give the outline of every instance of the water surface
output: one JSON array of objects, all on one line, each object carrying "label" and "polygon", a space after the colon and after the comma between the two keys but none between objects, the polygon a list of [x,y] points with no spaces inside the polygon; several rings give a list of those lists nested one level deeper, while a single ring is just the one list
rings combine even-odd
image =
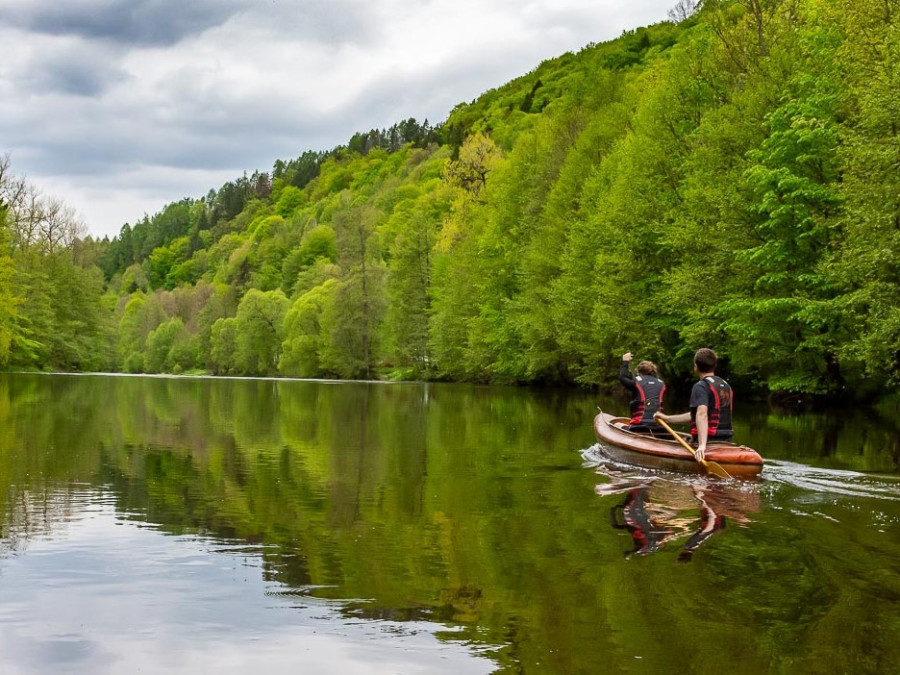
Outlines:
[{"label": "water surface", "polygon": [[867,411],[841,415],[741,406],[738,439],[760,450],[768,462],[759,482],[723,482],[697,475],[666,474],[608,462],[590,426],[597,406],[622,414],[627,402],[574,392],[452,385],[0,374],[0,673],[153,672],[490,673],[720,673],[724,666],[737,673],[897,672],[900,668],[900,485],[897,426],[890,415]]}]

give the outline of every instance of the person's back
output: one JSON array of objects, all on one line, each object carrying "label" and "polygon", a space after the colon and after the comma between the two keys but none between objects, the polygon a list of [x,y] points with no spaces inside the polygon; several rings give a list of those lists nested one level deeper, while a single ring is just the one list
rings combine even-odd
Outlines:
[{"label": "person's back", "polygon": [[696,457],[702,461],[705,457],[708,440],[731,441],[733,437],[732,414],[734,395],[730,385],[722,378],[716,375],[717,356],[713,350],[701,347],[694,356],[694,369],[699,378],[691,390],[690,412],[673,415],[657,413],[656,418],[665,422],[675,424],[691,424],[691,435],[696,448]]},{"label": "person's back", "polygon": [[632,431],[647,433],[652,433],[657,430],[662,431],[660,427],[654,422],[654,415],[663,410],[663,401],[665,390],[665,383],[659,378],[656,365],[649,361],[642,361],[637,368],[637,374],[633,379],[629,374],[629,365],[633,357],[630,352],[624,355],[619,374],[619,381],[633,394],[630,403],[631,418],[627,428]]},{"label": "person's back", "polygon": [[[728,382],[716,375],[708,375],[695,383],[691,396],[691,408],[695,409],[697,405],[706,404],[708,411],[708,439],[731,440],[734,436],[732,422],[733,391]],[[697,437],[696,424],[692,430],[692,436]],[[697,391],[695,400],[695,390]]]},{"label": "person's back", "polygon": [[706,406],[707,439],[729,440],[733,439],[732,413],[734,393],[728,382],[714,372],[718,359],[712,350],[704,348],[698,351],[695,357],[696,369],[700,378],[693,386],[689,405],[692,415],[692,436],[696,439],[699,435],[696,420],[696,413],[700,406]]}]

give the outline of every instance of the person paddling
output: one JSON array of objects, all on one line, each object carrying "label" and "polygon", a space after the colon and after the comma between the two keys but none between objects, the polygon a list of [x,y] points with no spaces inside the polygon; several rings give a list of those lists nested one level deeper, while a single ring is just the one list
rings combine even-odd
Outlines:
[{"label": "person paddling", "polygon": [[733,391],[728,382],[715,374],[717,355],[711,348],[700,348],[694,356],[694,369],[700,379],[693,385],[689,402],[690,412],[674,415],[666,415],[660,412],[654,415],[654,419],[676,424],[692,423],[692,442],[697,445],[696,456],[702,463],[704,459],[708,441],[712,439],[726,441],[731,441],[733,437],[732,419],[733,399]]},{"label": "person paddling", "polygon": [[633,357],[630,351],[623,355],[618,380],[631,392],[632,396],[630,403],[631,419],[627,429],[635,432],[652,434],[656,431],[663,431],[654,421],[654,415],[663,409],[663,399],[665,391],[665,383],[660,379],[656,365],[650,361],[641,361],[637,367],[637,374],[633,379],[629,373],[629,367]]}]

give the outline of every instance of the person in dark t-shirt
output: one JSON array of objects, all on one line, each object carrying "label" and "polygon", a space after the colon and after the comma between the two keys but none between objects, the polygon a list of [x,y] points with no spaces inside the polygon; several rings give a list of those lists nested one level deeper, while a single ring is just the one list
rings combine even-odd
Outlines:
[{"label": "person in dark t-shirt", "polygon": [[693,385],[690,400],[690,412],[676,415],[666,415],[658,412],[654,417],[670,423],[679,424],[692,423],[692,440],[697,446],[697,457],[701,460],[705,459],[705,453],[708,441],[712,439],[730,441],[733,437],[732,418],[733,392],[729,384],[714,373],[718,357],[712,349],[702,348],[694,355],[694,369],[700,379]]}]

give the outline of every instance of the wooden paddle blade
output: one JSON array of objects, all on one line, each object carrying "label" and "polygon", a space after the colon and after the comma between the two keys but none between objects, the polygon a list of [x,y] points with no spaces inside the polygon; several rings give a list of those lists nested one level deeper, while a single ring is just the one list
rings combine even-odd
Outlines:
[{"label": "wooden paddle blade", "polygon": [[704,461],[703,464],[707,468],[708,472],[723,478],[730,479],[733,477],[722,466],[715,462],[709,461]]},{"label": "wooden paddle blade", "polygon": [[656,421],[668,431],[708,472],[723,478],[729,479],[732,478],[725,469],[715,462],[709,462],[699,458],[696,451],[662,419],[656,418]]}]

